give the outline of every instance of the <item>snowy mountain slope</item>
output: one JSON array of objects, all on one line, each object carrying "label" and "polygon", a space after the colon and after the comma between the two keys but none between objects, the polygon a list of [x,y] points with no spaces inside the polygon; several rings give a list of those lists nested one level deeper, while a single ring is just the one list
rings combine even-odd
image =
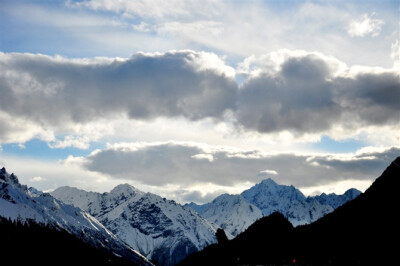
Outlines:
[{"label": "snowy mountain slope", "polygon": [[212,223],[223,229],[230,239],[242,232],[246,229],[258,219],[263,217],[261,210],[257,207],[250,203],[240,195],[235,195],[223,194],[214,199],[212,202],[203,205],[189,204],[185,205],[186,208],[194,208],[203,217]]},{"label": "snowy mountain slope", "polygon": [[[282,213],[295,226],[310,223],[318,219],[331,212],[336,208],[345,202],[352,199],[358,195],[355,190],[351,190],[346,196],[336,196],[332,195],[328,197],[324,196],[318,197],[312,197],[306,198],[299,190],[292,186],[279,185],[271,179],[266,179],[249,189],[244,191],[241,195],[250,202],[259,208],[260,208],[264,215],[266,216],[276,211]],[[329,204],[330,201],[333,205]]]},{"label": "snowy mountain slope", "polygon": [[329,194],[322,193],[321,195],[306,198],[308,199],[306,200],[310,202],[314,200],[315,200],[324,205],[328,205],[335,209],[348,201],[353,199],[360,195],[362,193],[358,190],[353,188],[348,190],[343,194],[341,195],[337,195],[333,193]]},{"label": "snowy mountain slope", "polygon": [[342,195],[328,194],[330,195],[323,194],[313,197],[305,197],[299,190],[292,186],[279,185],[271,179],[266,179],[247,190],[243,191],[241,195],[229,195],[225,194],[218,197],[211,202],[201,205],[193,203],[186,204],[185,207],[194,210],[209,221],[219,227],[225,230],[228,235],[235,236],[243,231],[250,225],[262,216],[266,216],[276,211],[283,213],[294,226],[311,223],[329,213],[346,202],[353,199],[358,196],[361,192],[355,189],[351,189]]},{"label": "snowy mountain slope", "polygon": [[92,216],[78,208],[63,203],[53,197],[49,194],[40,192],[35,189],[29,189],[25,186],[20,184],[17,177],[13,174],[9,175],[3,167],[0,171],[0,216],[7,218],[25,220],[32,219],[37,222],[51,225],[64,230],[74,235],[95,247],[105,248],[114,253],[128,258],[136,262],[141,265],[151,265],[145,258],[121,241]]},{"label": "snowy mountain slope", "polygon": [[166,265],[174,265],[191,253],[195,252],[212,243],[216,242],[214,227],[206,220],[199,216],[196,212],[186,209],[182,206],[174,202],[150,193],[144,193],[127,184],[116,186],[110,193],[98,193],[88,192],[74,188],[66,187],[62,187],[55,190],[52,195],[65,202],[77,206],[87,211],[97,218],[104,225],[133,248],[138,250],[148,258],[159,264]]},{"label": "snowy mountain slope", "polygon": [[200,205],[193,202],[189,202],[191,203],[184,204],[184,205],[185,208],[189,208],[195,211],[199,214],[201,214],[208,208],[210,203],[208,203]]}]

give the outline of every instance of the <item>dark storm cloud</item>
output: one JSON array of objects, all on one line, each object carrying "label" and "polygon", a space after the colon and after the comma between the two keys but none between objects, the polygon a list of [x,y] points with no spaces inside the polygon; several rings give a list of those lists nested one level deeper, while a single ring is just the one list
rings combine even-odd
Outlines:
[{"label": "dark storm cloud", "polygon": [[[352,157],[322,156],[287,154],[266,155],[256,151],[230,151],[222,149],[211,149],[198,145],[168,142],[170,143],[152,144],[138,146],[132,145],[121,146],[100,151],[86,157],[83,165],[87,170],[103,173],[115,178],[127,178],[150,185],[161,186],[168,184],[190,185],[198,183],[209,183],[229,186],[248,181],[257,182],[269,176],[281,183],[304,187],[320,185],[342,180],[374,180],[400,153],[400,149],[394,148],[380,152],[358,154]],[[276,171],[277,175],[270,175],[263,173],[264,170]]]}]

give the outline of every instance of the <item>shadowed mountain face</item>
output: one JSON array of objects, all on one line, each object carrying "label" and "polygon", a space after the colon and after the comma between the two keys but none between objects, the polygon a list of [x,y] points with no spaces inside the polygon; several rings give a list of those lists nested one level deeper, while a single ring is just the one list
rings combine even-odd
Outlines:
[{"label": "shadowed mountain face", "polygon": [[280,214],[274,213],[257,221],[244,232],[225,244],[212,245],[199,252],[188,257],[180,265],[229,265],[252,264],[265,264],[286,265],[296,263],[296,265],[381,265],[396,264],[397,248],[397,243],[400,232],[396,216],[399,204],[398,192],[400,183],[400,157],[398,157],[371,186],[364,194],[349,202],[312,224],[293,228],[289,222]]}]

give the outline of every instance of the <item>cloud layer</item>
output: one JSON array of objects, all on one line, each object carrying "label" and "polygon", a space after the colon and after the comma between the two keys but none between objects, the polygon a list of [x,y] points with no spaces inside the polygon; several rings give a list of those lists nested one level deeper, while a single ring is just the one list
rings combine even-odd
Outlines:
[{"label": "cloud layer", "polygon": [[348,68],[341,62],[333,58],[317,53],[308,53],[292,51],[283,51],[272,56],[267,56],[251,60],[260,67],[253,69],[246,68],[250,73],[250,77],[241,88],[238,96],[237,117],[240,124],[247,128],[254,129],[260,132],[270,132],[287,130],[301,133],[323,132],[338,126],[354,129],[369,125],[398,124],[400,111],[400,84],[397,71],[380,69],[352,67]]},{"label": "cloud layer", "polygon": [[184,117],[190,120],[196,120],[208,117],[220,119],[226,110],[234,108],[237,86],[232,77],[233,69],[224,65],[217,56],[211,54],[182,51],[162,54],[137,54],[128,59],[83,59],[72,60],[56,57],[28,54],[0,54],[0,116],[3,120],[0,127],[0,135],[5,141],[14,119],[26,120],[38,127],[49,129],[60,129],[74,123],[83,124],[101,119],[124,115],[130,118],[147,120],[159,117]]},{"label": "cloud layer", "polygon": [[344,180],[374,180],[400,153],[400,149],[394,148],[381,151],[372,151],[349,155],[328,155],[268,154],[255,150],[242,151],[224,147],[210,146],[192,143],[172,142],[165,143],[127,143],[117,144],[104,150],[99,150],[84,158],[68,158],[69,161],[78,163],[88,170],[108,175],[112,178],[132,180],[147,185],[161,187],[168,185],[178,185],[185,187],[202,184],[213,184],[219,186],[233,186],[246,182],[254,183],[271,176],[279,183],[305,187],[324,185]]},{"label": "cloud layer", "polygon": [[[330,130],[337,128],[357,129],[370,126],[387,126],[395,128],[399,126],[400,83],[397,70],[360,67],[348,67],[337,59],[318,53],[309,53],[302,51],[281,50],[264,56],[248,58],[237,68],[236,72],[246,77],[244,83],[240,85],[235,81],[235,71],[215,54],[189,51],[177,51],[150,54],[138,53],[128,59],[108,58],[84,59],[69,59],[30,54],[0,54],[0,141],[19,141],[10,137],[12,128],[25,127],[30,129],[25,138],[41,136],[48,139],[64,129],[77,124],[84,125],[94,121],[126,117],[137,120],[150,120],[161,117],[172,118],[182,117],[188,120],[201,120],[207,118],[232,123],[243,130],[267,133],[288,131],[295,135],[312,134],[329,134]],[[15,120],[27,122],[15,125]]]}]

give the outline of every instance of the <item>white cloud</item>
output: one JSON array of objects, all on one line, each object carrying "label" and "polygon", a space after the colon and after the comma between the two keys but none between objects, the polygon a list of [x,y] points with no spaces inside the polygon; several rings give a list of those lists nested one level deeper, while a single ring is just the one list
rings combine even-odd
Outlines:
[{"label": "white cloud", "polygon": [[139,0],[135,1],[125,0],[114,1],[102,0],[91,0],[74,3],[68,0],[68,5],[72,7],[84,7],[96,10],[103,10],[122,14],[129,17],[139,17],[159,19],[164,18],[190,17],[194,15],[209,16],[214,15],[217,11],[219,5],[218,1],[207,1],[179,0],[161,1],[163,0]]},{"label": "white cloud", "polygon": [[263,170],[259,172],[259,174],[274,175],[278,175],[278,172],[274,170],[265,169],[267,170]]},{"label": "white cloud", "polygon": [[31,182],[41,182],[46,180],[46,179],[40,176],[36,176],[31,178],[28,180]]},{"label": "white cloud", "polygon": [[[4,7],[10,19],[6,18],[7,30],[25,41],[19,43],[26,43],[26,50],[64,54],[69,56],[92,55],[127,56],[136,51],[165,51],[171,49],[187,49],[211,51],[228,56],[229,60],[236,62],[251,54],[260,55],[282,48],[318,51],[337,57],[351,64],[379,65],[389,67],[392,63],[387,55],[391,48],[386,45],[388,41],[393,42],[396,36],[387,36],[388,32],[392,32],[398,29],[397,9],[387,8],[386,4],[378,6],[370,2],[351,1],[341,2],[314,1],[283,3],[278,5],[273,1],[186,1],[182,0],[164,1],[96,0],[92,1],[68,1],[67,5],[62,2],[52,5],[45,2],[25,3],[9,3]],[[379,19],[374,19],[374,10],[385,19],[385,28],[381,27],[384,38],[375,38],[369,43],[342,33],[350,21],[359,15],[358,10],[366,11],[370,24],[377,28]],[[26,32],[22,30],[15,21],[27,26]],[[11,37],[4,40],[6,44],[13,42]],[[33,38],[31,32],[36,32]]]},{"label": "white cloud", "polygon": [[142,32],[149,32],[153,30],[151,25],[149,25],[149,24],[142,21],[141,23],[136,25],[132,25],[132,28],[137,31]]},{"label": "white cloud", "polygon": [[5,111],[0,111],[0,143],[6,144],[7,143],[15,143],[22,144],[34,138],[37,138],[46,141],[52,141],[55,137],[53,131],[49,128],[39,124],[32,120],[27,118],[22,117],[14,116]]},{"label": "white cloud", "polygon": [[393,61],[393,67],[399,69],[400,67],[400,49],[399,40],[396,40],[391,46],[391,57]]},{"label": "white cloud", "polygon": [[193,155],[190,157],[195,159],[202,160],[209,160],[207,161],[211,162],[215,159],[214,158],[212,154],[195,154],[197,155]]},{"label": "white cloud", "polygon": [[[42,191],[52,190],[65,185],[77,187],[90,191],[94,191],[103,192],[108,191],[112,188],[125,181],[123,180],[113,180],[104,175],[83,169],[77,164],[68,163],[46,160],[34,159],[25,157],[5,156],[0,153],[0,164],[5,167],[8,172],[16,174],[21,184],[32,186]],[[133,182],[130,182],[134,185],[138,185]]]},{"label": "white cloud", "polygon": [[349,23],[348,30],[348,34],[353,37],[363,37],[369,35],[373,37],[375,37],[379,35],[381,31],[383,25],[385,24],[383,20],[376,19],[374,18],[375,14],[374,13],[370,14],[372,15],[364,14],[357,20],[353,20]]}]

